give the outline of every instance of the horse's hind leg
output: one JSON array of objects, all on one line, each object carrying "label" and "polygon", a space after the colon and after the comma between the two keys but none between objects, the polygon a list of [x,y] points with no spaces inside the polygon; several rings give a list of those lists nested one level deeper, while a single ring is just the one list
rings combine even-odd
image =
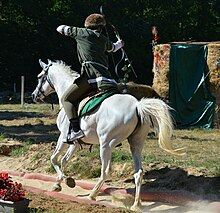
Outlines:
[{"label": "horse's hind leg", "polygon": [[101,175],[98,181],[90,194],[88,198],[91,200],[95,200],[95,199],[99,192],[106,179],[108,176],[110,168],[111,158],[111,154],[112,152],[110,146],[102,147],[100,145],[100,156],[102,165],[101,170]]},{"label": "horse's hind leg", "polygon": [[133,205],[132,204],[131,210],[136,211],[140,211],[141,204],[140,195],[141,188],[143,176],[143,172],[142,165],[141,155],[145,139],[148,128],[143,128],[143,127],[139,129],[136,132],[128,138],[128,141],[130,145],[130,148],[134,162],[135,172],[134,176],[135,180],[135,188],[136,186],[135,199]]}]

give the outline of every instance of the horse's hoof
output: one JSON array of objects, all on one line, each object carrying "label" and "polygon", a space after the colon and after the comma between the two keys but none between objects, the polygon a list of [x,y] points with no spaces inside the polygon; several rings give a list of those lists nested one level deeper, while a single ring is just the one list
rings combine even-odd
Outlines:
[{"label": "horse's hoof", "polygon": [[76,184],[74,179],[70,177],[68,177],[64,179],[65,182],[68,187],[73,188],[74,188]]},{"label": "horse's hoof", "polygon": [[95,197],[91,196],[88,196],[88,199],[91,200],[96,201]]},{"label": "horse's hoof", "polygon": [[52,191],[56,192],[60,192],[62,189],[62,187],[61,186],[56,184],[56,185],[53,186]]},{"label": "horse's hoof", "polygon": [[140,213],[142,212],[140,207],[136,206],[138,205],[135,205],[131,206],[130,210]]}]

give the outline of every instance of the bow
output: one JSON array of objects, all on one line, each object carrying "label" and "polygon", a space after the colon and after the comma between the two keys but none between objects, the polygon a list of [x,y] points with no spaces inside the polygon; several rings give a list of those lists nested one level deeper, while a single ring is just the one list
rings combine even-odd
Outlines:
[{"label": "bow", "polygon": [[[127,67],[131,69],[136,78],[137,78],[137,76],[136,72],[135,72],[130,60],[129,59],[124,49],[122,48],[121,47],[122,56],[118,63],[115,66],[115,72],[118,77],[119,77],[118,70],[118,66],[123,60],[125,57],[125,61],[128,62],[128,66]],[[120,36],[119,32],[113,24],[109,21],[108,22],[109,24],[112,28],[115,35],[118,40],[122,40]],[[102,6],[100,6],[100,14],[102,14],[105,18],[106,19],[105,15],[103,11]],[[108,35],[107,28],[105,26],[105,30],[108,37]],[[112,57],[113,59],[113,54]],[[114,59],[113,62],[114,64]]]},{"label": "bow", "polygon": [[[112,51],[111,54],[112,60],[114,67],[116,67],[114,57]],[[108,31],[106,26],[103,28],[105,28],[105,32],[108,39],[109,41],[109,36]],[[105,18],[105,16],[103,12],[102,6],[100,6],[100,14],[104,16]],[[118,73],[116,72],[117,77],[118,77]]]}]

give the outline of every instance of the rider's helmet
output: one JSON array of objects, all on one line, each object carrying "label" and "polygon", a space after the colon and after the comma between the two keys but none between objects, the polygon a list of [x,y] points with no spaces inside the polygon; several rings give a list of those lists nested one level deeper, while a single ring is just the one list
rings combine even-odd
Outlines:
[{"label": "rider's helmet", "polygon": [[84,26],[87,28],[98,28],[99,26],[104,27],[106,25],[106,21],[103,15],[99,14],[92,14],[88,16],[85,20]]}]

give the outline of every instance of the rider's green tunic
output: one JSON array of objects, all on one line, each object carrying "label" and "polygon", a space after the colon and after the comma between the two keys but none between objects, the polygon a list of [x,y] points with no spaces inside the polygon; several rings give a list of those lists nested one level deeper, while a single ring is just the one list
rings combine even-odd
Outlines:
[{"label": "rider's green tunic", "polygon": [[74,27],[70,27],[67,32],[65,32],[66,35],[71,37],[75,39],[77,43],[77,50],[79,61],[82,65],[81,72],[81,76],[85,71],[87,75],[89,83],[94,87],[102,90],[106,90],[112,88],[117,87],[115,81],[112,77],[108,69],[108,56],[106,55],[106,51],[109,52],[113,51],[114,47],[113,43],[102,34],[90,29]]}]

